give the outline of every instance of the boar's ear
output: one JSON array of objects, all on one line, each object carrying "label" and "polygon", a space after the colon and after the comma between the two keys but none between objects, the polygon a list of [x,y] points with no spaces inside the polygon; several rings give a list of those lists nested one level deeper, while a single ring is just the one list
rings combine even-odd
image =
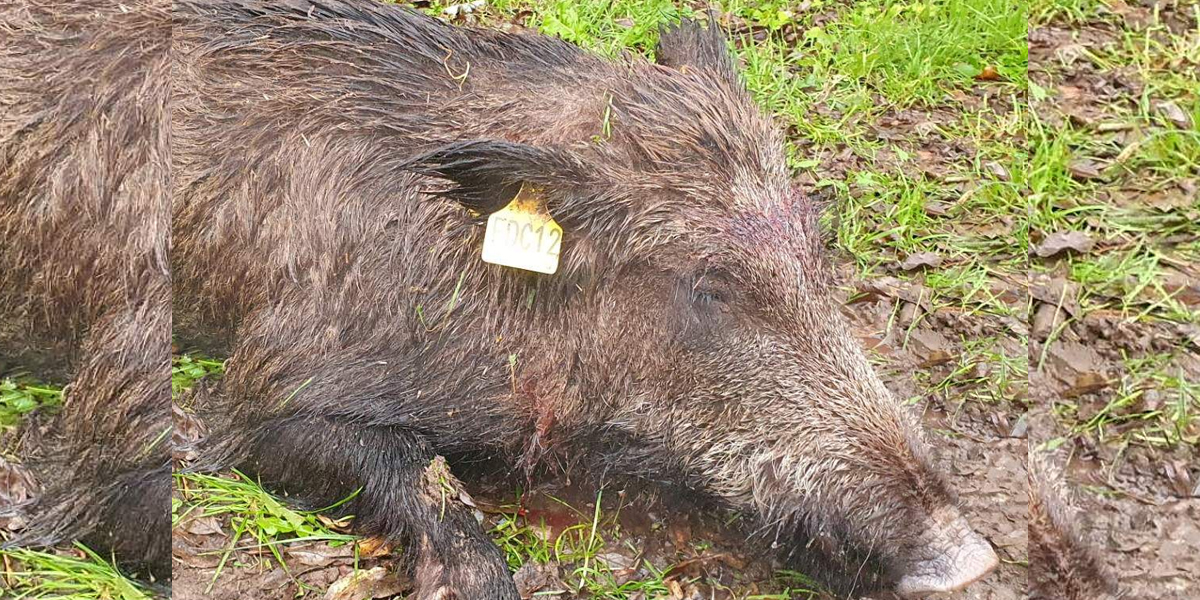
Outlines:
[{"label": "boar's ear", "polygon": [[709,26],[705,28],[695,21],[685,18],[676,26],[671,26],[660,29],[660,40],[655,53],[657,64],[681,70],[687,68],[706,70],[735,84],[739,81],[732,57],[720,28],[716,23],[715,13],[709,11]]},{"label": "boar's ear", "polygon": [[472,140],[451,143],[410,159],[402,167],[406,170],[451,181],[456,185],[441,194],[475,211],[486,214],[500,210],[515,197],[522,183],[559,187],[565,184],[578,184],[586,172],[584,164],[567,151],[553,148],[539,147],[499,140]]},{"label": "boar's ear", "polygon": [[499,140],[475,140],[454,142],[408,160],[400,168],[416,173],[450,181],[455,185],[439,194],[479,213],[488,214],[504,208],[517,194],[522,184],[527,183],[541,187],[550,213],[571,239],[571,251],[565,254],[556,277],[558,281],[574,281],[576,277],[595,272],[602,262],[620,262],[644,250],[657,237],[644,235],[646,230],[658,227],[668,206],[657,205],[650,210],[639,210],[632,187],[612,185],[620,178],[600,166],[583,160],[571,150],[562,147],[529,145]]}]

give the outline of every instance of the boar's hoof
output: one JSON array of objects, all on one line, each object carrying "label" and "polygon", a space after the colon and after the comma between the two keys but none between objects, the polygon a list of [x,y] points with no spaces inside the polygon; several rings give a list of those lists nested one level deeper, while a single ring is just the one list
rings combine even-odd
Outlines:
[{"label": "boar's hoof", "polygon": [[951,592],[963,589],[987,575],[998,566],[998,558],[991,546],[984,538],[966,529],[958,538],[958,542],[951,547],[944,547],[934,556],[910,564],[906,573],[899,578],[896,587],[897,593],[906,598],[917,598],[931,594]]},{"label": "boar's hoof", "polygon": [[428,536],[423,536],[419,546],[420,558],[415,572],[413,600],[520,600],[514,582],[497,547],[486,539],[474,540],[482,546],[474,546],[465,539],[460,539],[464,544],[454,549],[453,556],[438,556],[431,548]]},{"label": "boar's hoof", "polygon": [[416,600],[518,600],[511,578],[504,578],[491,581],[472,580],[472,574],[459,573],[449,576],[458,581],[450,583],[429,584],[418,580],[414,594],[409,598]]},{"label": "boar's hoof", "polygon": [[418,597],[418,600],[457,600],[457,596],[447,587],[439,587],[431,592],[422,595]]}]

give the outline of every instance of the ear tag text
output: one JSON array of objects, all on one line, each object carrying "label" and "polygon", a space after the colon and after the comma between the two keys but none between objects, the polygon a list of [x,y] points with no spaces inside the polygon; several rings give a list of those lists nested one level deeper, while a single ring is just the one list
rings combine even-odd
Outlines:
[{"label": "ear tag text", "polygon": [[547,274],[554,274],[557,269],[564,230],[550,216],[539,189],[524,184],[514,199],[505,207],[489,216],[483,243],[482,258],[484,262]]}]

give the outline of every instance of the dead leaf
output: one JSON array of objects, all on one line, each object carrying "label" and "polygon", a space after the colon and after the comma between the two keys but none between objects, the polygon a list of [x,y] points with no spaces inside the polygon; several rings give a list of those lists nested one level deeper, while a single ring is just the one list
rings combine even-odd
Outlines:
[{"label": "dead leaf", "polygon": [[690,524],[683,522],[671,523],[670,530],[672,541],[677,549],[682,550],[689,547],[692,536]]},{"label": "dead leaf", "polygon": [[1085,45],[1077,43],[1063,45],[1057,48],[1055,52],[1056,58],[1062,62],[1064,66],[1070,66],[1088,54],[1088,50]]},{"label": "dead leaf", "polygon": [[894,297],[908,284],[899,278],[888,276],[859,281],[857,287],[858,297],[848,304],[853,304],[863,302],[871,302],[886,298]]},{"label": "dead leaf", "polygon": [[1194,201],[1185,191],[1172,188],[1170,189],[1157,191],[1144,194],[1138,198],[1140,203],[1158,210],[1162,212],[1169,212],[1177,209],[1189,207]]},{"label": "dead leaf", "polygon": [[481,8],[486,4],[485,0],[472,0],[469,2],[460,3],[450,5],[443,9],[443,14],[452,19],[461,18]]},{"label": "dead leaf", "polygon": [[1164,471],[1170,482],[1175,495],[1185,498],[1190,496],[1192,489],[1191,476],[1189,470],[1188,463],[1181,460],[1167,461],[1164,467]]},{"label": "dead leaf", "polygon": [[1172,296],[1174,299],[1190,306],[1200,306],[1200,281],[1173,269],[1167,271],[1162,279],[1163,291]]},{"label": "dead leaf", "polygon": [[860,337],[859,340],[864,349],[875,352],[882,355],[888,355],[892,354],[893,350],[890,346],[886,344],[886,339],[874,336],[868,336],[866,337]]},{"label": "dead leaf", "polygon": [[1191,117],[1174,102],[1170,101],[1164,101],[1157,103],[1156,107],[1160,114],[1176,127],[1184,130],[1191,129],[1192,125],[1191,121]]},{"label": "dead leaf", "polygon": [[976,77],[977,80],[988,81],[995,81],[1001,78],[994,65],[986,65]]},{"label": "dead leaf", "polygon": [[397,596],[406,591],[408,586],[399,577],[396,573],[390,572],[380,565],[369,570],[360,570],[354,571],[330,585],[323,600],[361,600]]},{"label": "dead leaf", "polygon": [[1162,406],[1162,395],[1157,389],[1145,389],[1141,395],[1141,404],[1143,409],[1147,411],[1154,411],[1159,410]]},{"label": "dead leaf", "polygon": [[909,255],[901,264],[900,268],[906,271],[910,271],[922,268],[935,268],[940,266],[944,259],[936,253],[930,252],[922,252]]},{"label": "dead leaf", "polygon": [[1022,412],[1013,426],[1009,434],[1009,437],[1022,439],[1027,437],[1029,428],[1029,423],[1026,412]]},{"label": "dead leaf", "polygon": [[1046,276],[1040,276],[1033,281],[1029,287],[1029,292],[1032,297],[1039,302],[1052,305],[1060,308],[1072,316],[1079,316],[1081,311],[1077,298],[1078,294],[1077,286],[1061,276],[1050,278]]},{"label": "dead leaf", "polygon": [[939,350],[930,354],[918,364],[919,367],[926,368],[948,363],[953,361],[954,357],[951,353]]},{"label": "dead leaf", "polygon": [[990,173],[996,177],[1000,181],[1007,182],[1011,180],[1011,176],[1008,170],[1000,163],[996,161],[989,161],[984,165]]},{"label": "dead leaf", "polygon": [[1063,397],[1068,398],[1073,398],[1105,389],[1110,386],[1112,382],[1100,372],[1090,371],[1079,374],[1072,385],[1063,392]]},{"label": "dead leaf", "polygon": [[925,203],[924,209],[927,214],[934,216],[945,216],[948,212],[948,208],[946,204],[938,201],[930,201]]},{"label": "dead leaf", "polygon": [[1062,85],[1057,88],[1057,94],[1062,102],[1066,104],[1070,104],[1083,97],[1084,93],[1082,89],[1076,86],[1066,85]]},{"label": "dead leaf", "polygon": [[1055,232],[1046,237],[1036,248],[1035,253],[1042,258],[1048,258],[1069,251],[1080,253],[1087,253],[1093,248],[1094,242],[1089,235],[1080,231]]},{"label": "dead leaf", "polygon": [[941,130],[937,123],[930,121],[923,121],[916,124],[913,129],[921,138],[926,138],[932,135],[941,133]]},{"label": "dead leaf", "polygon": [[670,591],[672,600],[683,600],[685,597],[682,587],[677,579],[668,579],[666,582]]},{"label": "dead leaf", "polygon": [[918,283],[909,283],[898,290],[897,295],[898,298],[917,307],[925,313],[933,312],[933,308],[931,300],[932,296],[932,292],[924,286]]},{"label": "dead leaf", "polygon": [[1042,340],[1047,339],[1057,325],[1063,321],[1059,314],[1065,311],[1060,311],[1056,305],[1043,303],[1038,305],[1032,320],[1031,334],[1035,339]]},{"label": "dead leaf", "polygon": [[934,152],[923,149],[918,149],[915,153],[917,167],[923,174],[932,179],[941,180],[947,175],[946,168],[939,155]]},{"label": "dead leaf", "polygon": [[1176,186],[1187,196],[1194,201],[1200,199],[1199,191],[1200,193],[1200,179],[1194,178],[1180,179],[1176,182]]},{"label": "dead leaf", "polygon": [[953,344],[950,340],[937,331],[926,329],[917,329],[909,336],[909,346],[920,359],[919,367],[926,368],[946,363],[952,361],[954,357],[952,352]]},{"label": "dead leaf", "polygon": [[1048,350],[1046,367],[1052,371],[1058,378],[1065,382],[1079,381],[1083,373],[1098,372],[1104,361],[1095,349],[1077,342],[1062,341],[1049,346]]},{"label": "dead leaf", "polygon": [[320,522],[327,527],[335,531],[342,533],[348,532],[353,518],[352,516],[344,517],[336,520],[318,513],[317,517]]},{"label": "dead leaf", "polygon": [[1096,180],[1100,180],[1104,178],[1101,166],[1095,160],[1085,158],[1072,161],[1068,167],[1068,171],[1073,178],[1083,181]]},{"label": "dead leaf", "polygon": [[345,545],[335,547],[327,544],[313,544],[287,548],[286,553],[290,556],[295,557],[297,561],[307,566],[320,567],[335,563],[343,563],[352,562],[355,556],[353,546]]},{"label": "dead leaf", "polygon": [[360,556],[369,557],[377,557],[384,556],[391,553],[391,545],[383,538],[377,536],[358,540],[357,544]]},{"label": "dead leaf", "polygon": [[897,323],[904,327],[906,327],[913,323],[918,316],[923,312],[919,305],[905,301],[900,303],[900,311],[897,319]]},{"label": "dead leaf", "polygon": [[512,18],[513,23],[523,28],[527,26],[529,18],[535,13],[531,10],[527,9],[521,9]]},{"label": "dead leaf", "polygon": [[523,598],[532,598],[536,592],[561,590],[566,587],[560,577],[560,567],[556,564],[540,564],[531,561],[519,568],[513,576],[519,595]]},{"label": "dead leaf", "polygon": [[197,535],[210,535],[215,534],[220,535],[224,534],[220,520],[215,516],[207,516],[205,517],[197,517],[189,519],[184,523],[182,529],[187,532]]},{"label": "dead leaf", "polygon": [[1188,325],[1180,324],[1180,334],[1182,339],[1190,343],[1197,348],[1200,348],[1200,326],[1196,325]]},{"label": "dead leaf", "polygon": [[35,495],[36,485],[32,475],[27,469],[20,465],[11,463],[0,457],[0,508],[6,508],[15,506],[25,503]]},{"label": "dead leaf", "polygon": [[[220,553],[209,553],[202,551],[183,551],[174,553],[174,560],[179,562],[188,567],[195,569],[210,569],[214,568],[221,563],[221,558]],[[177,533],[175,539],[177,544],[181,538]]]}]

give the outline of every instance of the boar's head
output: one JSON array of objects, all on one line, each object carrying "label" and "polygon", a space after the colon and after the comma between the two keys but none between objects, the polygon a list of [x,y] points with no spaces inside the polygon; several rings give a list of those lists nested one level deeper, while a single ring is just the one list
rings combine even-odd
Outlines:
[{"label": "boar's head", "polygon": [[883,386],[839,311],[825,262],[815,202],[791,183],[783,140],[776,126],[757,109],[739,82],[722,38],[715,31],[688,23],[664,32],[657,65],[638,64],[606,87],[601,108],[606,125],[600,138],[557,144],[529,144],[500,139],[455,143],[411,160],[411,169],[455,182],[445,194],[484,214],[502,207],[523,183],[542,188],[550,211],[566,230],[559,273],[552,276],[512,275],[540,281],[539,300],[550,307],[537,318],[561,344],[528,353],[569,357],[570,380],[562,393],[579,397],[555,410],[604,416],[592,424],[592,448],[607,452],[611,465],[652,478],[676,479],[761,517],[769,536],[802,552],[812,541],[850,557],[850,571],[871,561],[903,595],[916,595],[962,588],[993,570],[998,560],[989,544],[966,525],[944,480],[932,464],[918,421]]}]

